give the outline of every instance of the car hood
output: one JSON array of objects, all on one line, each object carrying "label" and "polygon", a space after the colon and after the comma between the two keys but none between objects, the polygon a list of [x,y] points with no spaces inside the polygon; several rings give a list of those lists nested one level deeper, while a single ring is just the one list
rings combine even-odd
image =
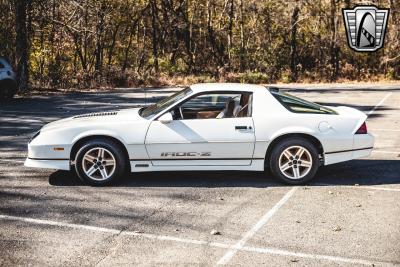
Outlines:
[{"label": "car hood", "polygon": [[126,121],[131,121],[145,120],[139,114],[140,108],[131,108],[133,109],[128,109],[108,111],[97,112],[78,115],[55,121],[47,124],[42,127],[41,131],[46,131],[60,128],[71,127],[75,127],[84,125],[86,126],[92,124],[102,124],[100,125],[109,124],[122,123]]}]

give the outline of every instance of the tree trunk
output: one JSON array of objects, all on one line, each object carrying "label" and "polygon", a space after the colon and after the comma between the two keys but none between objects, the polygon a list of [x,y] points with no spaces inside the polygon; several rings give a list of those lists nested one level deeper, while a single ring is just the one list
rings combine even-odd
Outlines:
[{"label": "tree trunk", "polygon": [[157,23],[157,7],[156,0],[152,0],[151,4],[152,24],[152,42],[153,50],[154,64],[154,68],[157,74],[159,72],[158,53],[158,40]]},{"label": "tree trunk", "polygon": [[291,43],[290,48],[291,46],[290,55],[290,63],[291,77],[291,81],[294,82],[297,80],[298,76],[297,69],[297,65],[296,61],[297,57],[297,42],[296,38],[297,32],[297,23],[299,16],[299,14],[300,10],[298,6],[295,6],[295,7],[292,14],[291,21]]},{"label": "tree trunk", "polygon": [[16,15],[15,13],[16,25],[16,54],[17,76],[17,85],[19,90],[24,91],[28,90],[29,77],[28,54],[28,47],[27,24],[27,10],[28,0],[15,0],[15,9]]},{"label": "tree trunk", "polygon": [[240,72],[243,72],[245,68],[245,53],[244,34],[244,12],[243,8],[244,8],[243,0],[240,0],[240,4],[239,8],[240,12],[240,50]]},{"label": "tree trunk", "polygon": [[107,65],[110,66],[111,64],[112,59],[115,46],[117,35],[119,31],[121,24],[117,24],[114,31],[112,35],[112,41],[109,50],[108,54],[108,58]]},{"label": "tree trunk", "polygon": [[100,78],[101,77],[103,61],[103,34],[105,21],[104,20],[105,16],[105,12],[106,6],[104,2],[101,2],[99,10],[97,16],[98,22],[96,26],[96,40],[95,61],[95,70],[97,76],[98,74]]},{"label": "tree trunk", "polygon": [[337,31],[336,26],[337,22],[336,13],[336,0],[331,0],[330,11],[330,23],[331,31],[330,58],[330,62],[333,69],[333,71],[331,75],[331,80],[334,81],[337,79],[339,70],[339,48],[337,45]]},{"label": "tree trunk", "polygon": [[229,14],[228,35],[228,65],[230,69],[231,67],[231,53],[233,42],[233,28],[234,10],[234,0],[230,0],[229,10],[228,14]]}]

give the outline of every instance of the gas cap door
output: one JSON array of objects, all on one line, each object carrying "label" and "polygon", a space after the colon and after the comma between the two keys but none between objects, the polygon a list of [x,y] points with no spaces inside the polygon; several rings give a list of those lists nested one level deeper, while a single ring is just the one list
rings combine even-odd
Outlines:
[{"label": "gas cap door", "polygon": [[324,121],[322,122],[320,122],[318,127],[319,131],[323,133],[328,131],[332,128],[330,124],[328,122]]}]

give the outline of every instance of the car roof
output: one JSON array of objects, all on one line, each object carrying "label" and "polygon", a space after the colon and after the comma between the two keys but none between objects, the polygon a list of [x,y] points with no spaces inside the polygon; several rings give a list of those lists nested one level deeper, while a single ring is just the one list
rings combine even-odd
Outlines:
[{"label": "car roof", "polygon": [[267,89],[264,86],[260,85],[251,84],[237,83],[203,83],[199,84],[194,84],[189,87],[195,92],[210,91],[252,91],[259,90],[263,89],[263,90]]}]

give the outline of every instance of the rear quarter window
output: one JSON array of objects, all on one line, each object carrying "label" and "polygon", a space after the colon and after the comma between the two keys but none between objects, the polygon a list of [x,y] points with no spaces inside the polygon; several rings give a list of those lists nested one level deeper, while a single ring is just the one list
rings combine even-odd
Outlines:
[{"label": "rear quarter window", "polygon": [[274,91],[270,93],[287,109],[292,112],[297,113],[321,114],[326,114],[337,115],[338,113],[333,110],[323,106],[294,96],[286,93],[278,92],[274,92]]}]

